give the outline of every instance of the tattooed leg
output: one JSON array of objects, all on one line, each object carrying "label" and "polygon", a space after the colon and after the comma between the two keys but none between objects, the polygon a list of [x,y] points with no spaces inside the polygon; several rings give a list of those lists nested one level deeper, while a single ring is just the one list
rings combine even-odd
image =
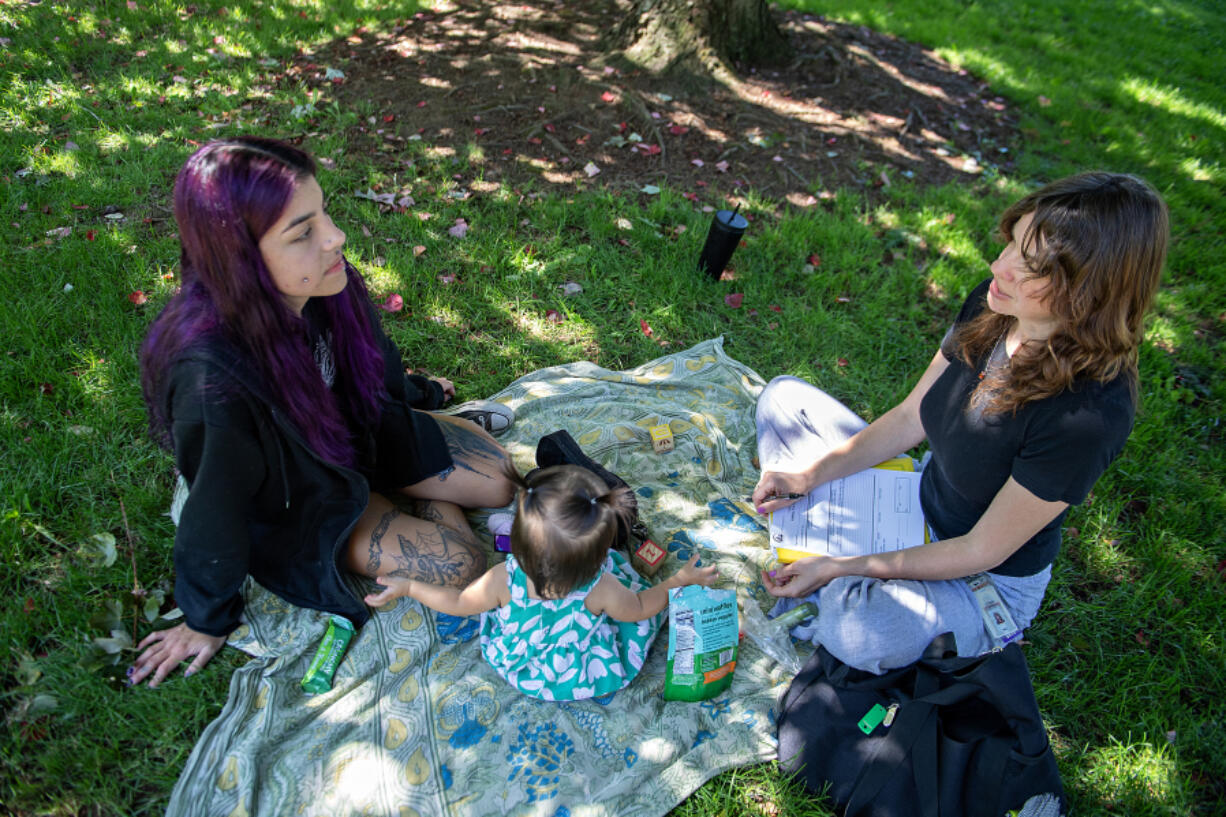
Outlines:
[{"label": "tattooed leg", "polygon": [[509,503],[514,493],[513,484],[502,474],[507,453],[488,433],[471,422],[444,415],[432,415],[437,422],[447,442],[455,467],[445,478],[433,477],[402,489],[404,495],[417,499],[440,500],[463,508],[484,507],[502,507]]},{"label": "tattooed leg", "polygon": [[[446,584],[463,587],[479,576],[485,569],[484,553],[459,509],[450,503],[426,502],[421,504],[429,519],[406,513],[379,494],[372,494],[370,503],[351,535],[347,563],[350,570],[367,576],[394,575],[418,579],[437,584]],[[460,520],[462,527],[452,527],[449,523],[454,515]]]}]

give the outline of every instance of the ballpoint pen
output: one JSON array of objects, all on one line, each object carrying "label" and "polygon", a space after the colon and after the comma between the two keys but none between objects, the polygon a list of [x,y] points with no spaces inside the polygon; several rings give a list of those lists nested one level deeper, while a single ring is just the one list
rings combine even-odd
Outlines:
[{"label": "ballpoint pen", "polygon": [[[802,493],[791,492],[784,494],[777,494],[764,497],[763,502],[779,499],[785,499],[794,500],[802,498],[806,495]],[[752,497],[748,497],[746,501],[752,501]]]}]

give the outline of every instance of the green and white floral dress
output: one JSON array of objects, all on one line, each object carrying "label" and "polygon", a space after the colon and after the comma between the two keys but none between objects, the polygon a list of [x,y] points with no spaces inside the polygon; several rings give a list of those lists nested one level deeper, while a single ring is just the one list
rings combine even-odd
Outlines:
[{"label": "green and white floral dress", "polygon": [[600,574],[559,600],[532,599],[527,592],[527,577],[512,554],[506,560],[511,603],[481,614],[481,649],[486,660],[509,683],[528,695],[548,701],[578,700],[611,694],[629,684],[642,668],[649,649],[663,622],[664,613],[639,622],[619,622],[604,615],[591,614],[584,601],[603,573],[609,573],[636,593],[649,587],[620,552],[610,550]]}]

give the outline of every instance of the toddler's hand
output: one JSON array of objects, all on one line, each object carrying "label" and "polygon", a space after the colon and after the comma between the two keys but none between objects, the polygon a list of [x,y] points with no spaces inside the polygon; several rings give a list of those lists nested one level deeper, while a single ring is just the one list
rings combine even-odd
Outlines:
[{"label": "toddler's hand", "polygon": [[696,566],[699,556],[696,551],[687,564],[682,567],[675,575],[680,587],[696,584],[710,587],[720,577],[717,568],[712,565],[700,568]]},{"label": "toddler's hand", "polygon": [[369,594],[363,599],[367,605],[373,607],[379,607],[399,597],[410,595],[412,580],[395,577],[377,576],[374,581],[387,588],[378,593]]}]

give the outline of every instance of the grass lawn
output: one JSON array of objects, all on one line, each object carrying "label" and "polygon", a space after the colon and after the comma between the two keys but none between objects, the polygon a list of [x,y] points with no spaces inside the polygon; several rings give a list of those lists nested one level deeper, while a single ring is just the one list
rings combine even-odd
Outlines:
[{"label": "grass lawn", "polygon": [[[620,369],[723,333],[729,353],[768,377],[787,372],[808,378],[871,420],[908,392],[965,295],[995,257],[994,220],[1004,205],[1039,183],[1092,167],[1141,174],[1163,192],[1172,209],[1173,251],[1141,354],[1141,408],[1131,441],[1084,506],[1073,510],[1048,596],[1025,650],[1074,809],[1081,815],[1209,815],[1226,811],[1226,720],[1217,706],[1226,692],[1226,464],[1219,420],[1226,395],[1226,86],[1221,82],[1226,10],[1215,0],[797,0],[787,5],[924,43],[989,83],[1022,117],[1010,166],[987,163],[975,180],[925,188],[900,178],[868,200],[862,187],[840,188],[818,208],[797,208],[743,191],[753,223],[732,283],[712,284],[691,270],[710,216],[666,182],[656,195],[592,182],[514,190],[498,185],[468,200],[453,194],[483,173],[481,150],[441,157],[424,138],[398,147],[416,175],[396,176],[359,145],[373,109],[340,106],[284,71],[293,57],[358,31],[398,26],[414,8],[369,0],[124,0],[13,2],[0,2],[0,220],[8,237],[0,247],[0,705],[0,812],[23,814],[159,814],[195,740],[224,703],[230,671],[243,660],[229,649],[189,682],[177,677],[157,691],[123,689],[121,673],[172,589],[171,460],[147,438],[135,354],[147,325],[175,288],[178,247],[168,198],[173,176],[196,142],[242,132],[294,138],[330,163],[321,178],[333,218],[349,234],[348,251],[378,297],[399,293],[409,307],[384,321],[413,366],[457,380],[461,400],[492,394],[521,373],[581,358]],[[768,765],[721,774],[678,808],[677,814],[829,814],[828,808],[782,784]],[[353,192],[407,187],[427,220],[388,212]],[[461,216],[471,228],[461,240],[447,232]],[[569,280],[584,290],[567,298],[557,288]],[[738,309],[723,300],[734,290],[745,297]]]}]

